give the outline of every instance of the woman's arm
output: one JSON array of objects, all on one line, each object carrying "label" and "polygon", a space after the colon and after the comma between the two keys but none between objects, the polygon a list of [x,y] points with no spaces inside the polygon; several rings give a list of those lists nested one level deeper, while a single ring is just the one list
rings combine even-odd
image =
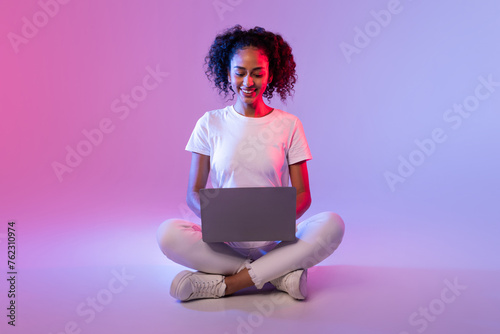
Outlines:
[{"label": "woman's arm", "polygon": [[292,186],[297,189],[296,212],[296,219],[299,219],[307,210],[310,206],[312,201],[309,187],[309,183],[307,165],[305,160],[294,164],[289,165],[289,172],[291,180]]},{"label": "woman's arm", "polygon": [[210,156],[192,152],[192,157],[188,183],[187,195],[186,199],[188,207],[199,217],[201,218],[200,200],[199,195],[199,190],[205,187],[206,185],[210,169]]}]

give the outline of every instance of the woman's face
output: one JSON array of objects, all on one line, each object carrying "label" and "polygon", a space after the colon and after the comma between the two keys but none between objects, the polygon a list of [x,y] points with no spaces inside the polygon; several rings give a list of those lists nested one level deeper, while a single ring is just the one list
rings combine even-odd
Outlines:
[{"label": "woman's face", "polygon": [[269,75],[269,66],[268,59],[264,52],[254,47],[245,47],[235,53],[230,63],[230,67],[228,71],[228,79],[232,89],[242,103],[255,106],[262,101],[262,96],[268,84],[273,79]]}]

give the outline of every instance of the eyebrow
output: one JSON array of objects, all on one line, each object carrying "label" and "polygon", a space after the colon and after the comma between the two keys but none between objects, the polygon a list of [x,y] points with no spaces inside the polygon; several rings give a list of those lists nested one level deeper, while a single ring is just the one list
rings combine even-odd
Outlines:
[{"label": "eyebrow", "polygon": [[[252,68],[252,72],[254,70],[261,70],[266,68],[262,67],[257,67],[253,69]],[[234,66],[234,68],[239,69],[246,70],[246,68],[239,66]]]}]

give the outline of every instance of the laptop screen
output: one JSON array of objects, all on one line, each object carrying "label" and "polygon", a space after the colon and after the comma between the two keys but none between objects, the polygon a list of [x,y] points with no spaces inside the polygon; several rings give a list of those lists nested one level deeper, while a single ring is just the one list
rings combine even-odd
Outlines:
[{"label": "laptop screen", "polygon": [[242,187],[240,188],[208,188],[200,189],[200,198],[203,241],[208,242],[260,241],[295,241],[296,207],[296,187]]}]

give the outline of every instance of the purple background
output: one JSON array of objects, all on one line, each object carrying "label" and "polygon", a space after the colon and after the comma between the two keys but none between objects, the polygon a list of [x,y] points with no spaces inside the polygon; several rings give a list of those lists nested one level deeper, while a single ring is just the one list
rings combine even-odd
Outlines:
[{"label": "purple background", "polygon": [[[0,236],[5,243],[7,220],[16,220],[19,268],[78,267],[82,266],[163,264],[167,261],[158,249],[155,238],[156,228],[163,220],[174,217],[197,220],[184,203],[191,155],[184,148],[197,120],[204,112],[231,104],[220,98],[204,75],[203,60],[214,37],[224,29],[238,23],[247,28],[257,25],[281,34],[292,46],[299,78],[294,99],[283,105],[276,98],[270,104],[296,115],[302,120],[313,158],[308,164],[313,204],[302,219],[326,210],[339,213],[347,224],[344,242],[336,253],[322,263],[373,266],[479,269],[499,270],[499,236],[500,160],[500,85],[480,89],[482,101],[474,98],[481,77],[500,83],[499,56],[499,1],[449,1],[401,0],[398,5],[391,1],[222,1],[227,11],[217,12],[214,1],[73,1],[58,6],[52,17],[40,13],[42,6],[36,1],[4,1],[0,6],[0,126],[0,223]],[[85,137],[82,131],[95,129],[106,118],[112,127],[72,171],[57,177],[52,163],[65,163],[68,145],[74,150]],[[419,166],[391,189],[383,173],[398,173],[399,157],[419,159]],[[473,106],[470,115],[459,124],[443,119],[448,109],[465,102]],[[427,140],[436,128],[442,129],[444,142],[438,143],[430,154],[417,153],[417,141]],[[124,107],[120,96],[133,93],[140,99],[127,116],[113,111],[112,105]],[[167,73],[152,90],[141,89],[149,67]],[[18,45],[11,43],[12,36],[29,32],[26,23],[39,23],[38,31]],[[348,57],[342,50],[345,44],[360,46]],[[359,31],[370,34],[363,39]]]},{"label": "purple background", "polygon": [[[495,0],[475,1],[378,0],[346,1],[179,0],[123,1],[8,1],[0,2],[0,162],[0,239],[2,278],[6,273],[7,221],[15,220],[19,301],[18,326],[11,333],[60,333],[69,322],[76,321],[85,334],[158,332],[165,328],[179,333],[193,314],[201,320],[189,324],[205,333],[236,332],[239,317],[248,318],[257,311],[249,300],[268,300],[266,295],[223,299],[218,303],[178,304],[168,296],[168,282],[181,268],[164,257],[156,244],[155,231],[163,220],[175,217],[199,221],[184,204],[191,156],[184,148],[197,120],[207,111],[234,103],[220,98],[204,75],[203,60],[216,34],[237,23],[249,28],[257,25],[283,35],[293,48],[299,78],[294,99],[283,105],[276,98],[270,105],[297,115],[303,124],[313,157],[308,164],[313,203],[301,220],[325,210],[340,213],[346,224],[345,240],[336,252],[317,267],[311,269],[309,286],[313,296],[308,304],[279,304],[256,332],[275,332],[284,328],[322,331],[329,325],[339,333],[414,333],[417,328],[407,319],[423,305],[440,306],[440,291],[455,279],[469,287],[429,328],[430,333],[498,333],[500,249],[498,203],[500,196],[500,79],[499,2]],[[90,296],[106,297],[107,289],[122,269],[136,278],[113,303],[88,324],[74,312]],[[68,171],[58,176],[53,164],[66,164],[68,149],[85,153]],[[7,281],[1,278],[2,328],[6,323]],[[394,185],[387,181],[386,173],[404,173]],[[452,110],[461,103],[470,110],[461,116]],[[135,96],[136,102],[128,107],[121,99],[127,95]],[[161,74],[156,81],[147,75],[156,68]],[[403,160],[418,165],[409,169],[401,165]],[[92,133],[93,145],[83,133]],[[494,82],[486,88],[484,79]]]}]

